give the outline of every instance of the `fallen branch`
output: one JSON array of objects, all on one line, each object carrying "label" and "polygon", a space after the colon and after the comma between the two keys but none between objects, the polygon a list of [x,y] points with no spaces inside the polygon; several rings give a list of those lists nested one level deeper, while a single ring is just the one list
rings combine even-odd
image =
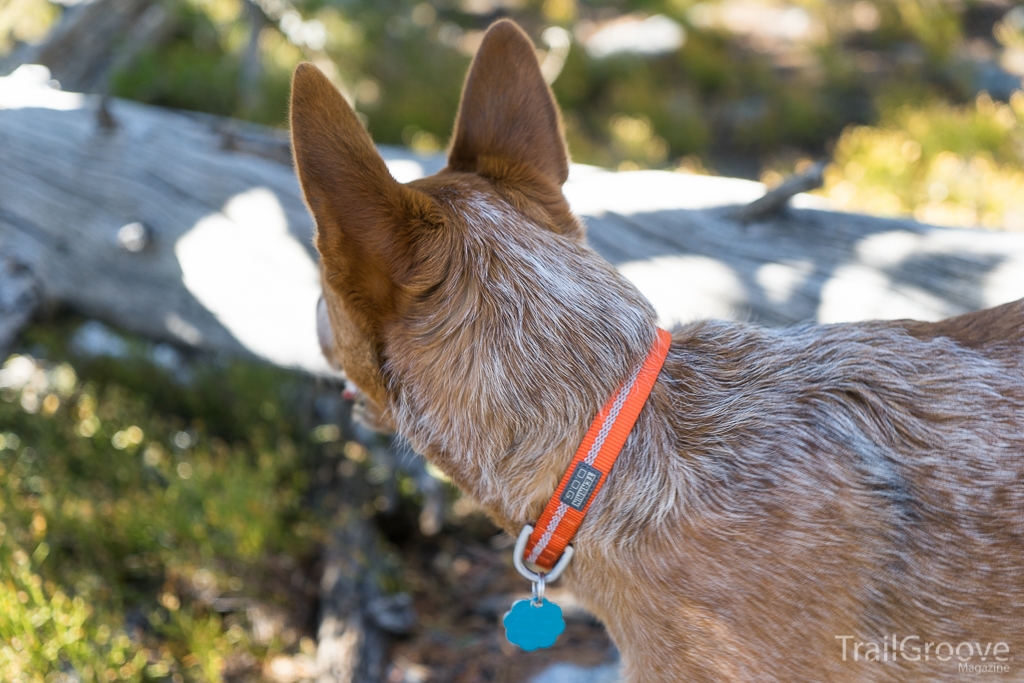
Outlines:
[{"label": "fallen branch", "polygon": [[780,184],[769,191],[763,196],[736,210],[732,216],[737,220],[745,223],[769,214],[777,212],[786,207],[795,195],[816,189],[824,185],[824,172],[827,162],[818,162],[813,164],[805,171],[788,177]]},{"label": "fallen branch", "polygon": [[380,597],[379,581],[381,561],[375,529],[366,518],[361,508],[350,504],[343,506],[333,524],[325,555],[325,567],[320,589],[321,607],[317,654],[318,683],[381,683],[387,662],[388,634],[372,616],[371,603]]}]

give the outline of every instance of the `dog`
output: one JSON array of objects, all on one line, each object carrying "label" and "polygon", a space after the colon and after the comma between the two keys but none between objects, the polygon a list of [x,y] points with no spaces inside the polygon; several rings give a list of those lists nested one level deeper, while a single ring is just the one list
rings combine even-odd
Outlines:
[{"label": "dog", "polygon": [[[620,455],[573,541],[575,556],[564,577],[579,600],[604,623],[621,652],[625,680],[635,683],[757,681],[950,681],[986,671],[1012,681],[1024,678],[1024,300],[941,322],[886,321],[770,329],[744,323],[707,320],[675,327],[666,361]],[[561,191],[569,166],[559,110],[539,71],[532,42],[514,23],[503,19],[490,27],[467,75],[445,170],[407,184],[395,182],[348,103],[315,67],[303,63],[294,74],[290,114],[295,167],[316,227],[315,244],[322,258],[323,336],[327,354],[361,391],[376,425],[395,428],[513,536],[535,521],[555,489],[596,413],[646,355],[657,332],[656,313],[635,287],[592,250]]]}]

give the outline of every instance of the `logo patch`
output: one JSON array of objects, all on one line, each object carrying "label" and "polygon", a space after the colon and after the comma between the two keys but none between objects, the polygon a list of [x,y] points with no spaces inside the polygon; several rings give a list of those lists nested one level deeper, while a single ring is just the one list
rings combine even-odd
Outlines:
[{"label": "logo patch", "polygon": [[595,487],[602,475],[601,471],[581,461],[575,469],[560,498],[561,502],[578,511],[582,511],[586,506],[593,493]]}]

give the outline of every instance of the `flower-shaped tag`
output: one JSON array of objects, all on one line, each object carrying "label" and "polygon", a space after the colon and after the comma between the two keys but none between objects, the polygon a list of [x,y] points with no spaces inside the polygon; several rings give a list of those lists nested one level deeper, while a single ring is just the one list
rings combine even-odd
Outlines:
[{"label": "flower-shaped tag", "polygon": [[504,615],[503,621],[506,631],[506,638],[512,643],[527,651],[550,647],[554,644],[557,638],[565,629],[561,607],[542,598],[539,605],[529,598],[515,601],[510,611]]}]

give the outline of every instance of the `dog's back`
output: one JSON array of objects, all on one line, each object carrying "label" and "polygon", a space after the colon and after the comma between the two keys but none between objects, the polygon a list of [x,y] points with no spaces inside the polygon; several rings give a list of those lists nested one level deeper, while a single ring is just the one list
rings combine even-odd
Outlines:
[{"label": "dog's back", "polygon": [[[1024,303],[936,324],[881,322],[769,330],[742,324],[704,321],[678,330],[664,373],[671,378],[655,389],[650,410],[637,425],[644,433],[624,455],[592,532],[594,546],[606,548],[618,539],[629,539],[614,559],[616,580],[597,575],[579,588],[599,605],[621,605],[620,586],[658,586],[662,607],[647,603],[661,636],[656,641],[637,626],[636,607],[602,615],[631,653],[632,680],[961,680],[968,665],[1014,666],[1012,657],[1024,650],[1024,565],[1024,355],[1021,337]],[[644,673],[668,642],[672,652],[663,675]],[[622,497],[613,492],[622,480],[646,483],[645,491],[625,483]]]},{"label": "dog's back", "polygon": [[1006,358],[1013,366],[1019,366],[1024,349],[1024,300],[1022,300],[932,323],[916,321],[902,320],[891,323],[903,327],[912,335],[920,339],[947,337],[966,347],[979,350],[985,355],[998,359]]}]

